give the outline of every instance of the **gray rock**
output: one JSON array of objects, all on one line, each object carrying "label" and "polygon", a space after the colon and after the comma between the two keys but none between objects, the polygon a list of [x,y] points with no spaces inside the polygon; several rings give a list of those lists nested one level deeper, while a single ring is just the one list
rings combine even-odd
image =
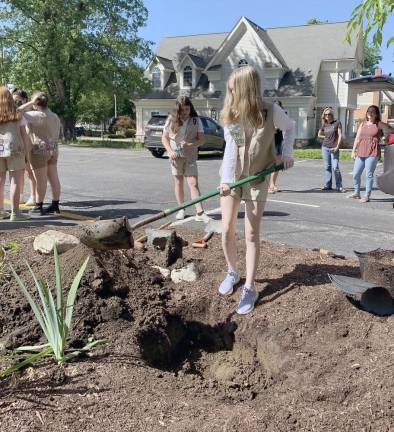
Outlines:
[{"label": "gray rock", "polygon": [[186,266],[180,269],[176,269],[172,270],[171,275],[171,279],[174,283],[187,282],[192,282],[196,281],[199,277],[199,271],[197,267],[193,261],[192,263],[190,263]]},{"label": "gray rock", "polygon": [[63,233],[64,232],[53,230],[49,230],[41,234],[36,237],[33,244],[34,250],[44,254],[52,254],[55,244],[59,254],[63,253],[75,247],[80,244],[80,240],[76,237],[72,235]]},{"label": "gray rock", "polygon": [[147,239],[148,244],[153,246],[163,251],[165,250],[167,245],[171,240],[171,238],[173,231],[167,230],[151,229],[147,229],[146,232],[148,240]]}]

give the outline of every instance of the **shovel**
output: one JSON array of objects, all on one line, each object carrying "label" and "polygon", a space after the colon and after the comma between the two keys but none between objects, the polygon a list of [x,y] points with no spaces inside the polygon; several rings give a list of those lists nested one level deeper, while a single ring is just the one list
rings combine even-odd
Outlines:
[{"label": "shovel", "polygon": [[[82,243],[94,249],[108,250],[113,249],[129,249],[134,247],[134,243],[133,232],[137,229],[189,207],[213,197],[217,196],[221,193],[217,190],[212,190],[195,199],[187,201],[182,204],[167,209],[131,225],[125,217],[119,219],[111,220],[98,221],[92,224],[81,227],[82,232],[78,235]],[[280,164],[266,169],[254,175],[249,176],[231,184],[229,189],[234,189],[243,185],[265,177],[276,171],[284,170],[283,164]]]}]

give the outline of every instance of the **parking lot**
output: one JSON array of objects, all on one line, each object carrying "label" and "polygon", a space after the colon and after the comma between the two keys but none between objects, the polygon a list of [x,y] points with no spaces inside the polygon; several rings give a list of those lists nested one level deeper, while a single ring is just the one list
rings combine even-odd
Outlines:
[{"label": "parking lot", "polygon": [[[321,191],[323,177],[322,160],[297,160],[294,169],[279,175],[280,193],[270,195],[262,221],[262,239],[310,248],[324,248],[350,257],[353,250],[367,250],[379,247],[392,249],[394,237],[394,198],[377,190],[373,192],[372,201],[366,205],[345,197],[349,194]],[[97,149],[62,146],[59,166],[62,184],[62,209],[72,213],[71,217],[47,217],[18,223],[0,222],[0,230],[5,230],[44,225],[57,226],[82,223],[74,218],[76,214],[87,220],[98,218],[111,218],[126,215],[132,224],[142,218],[174,205],[173,183],[167,158],[156,159],[146,150],[137,151],[108,149]],[[220,156],[207,155],[199,158],[200,187],[203,193],[217,187],[219,179]],[[341,162],[341,168],[345,187],[350,188],[352,183],[351,176],[352,162]],[[219,200],[214,198],[205,204],[207,212],[216,219],[220,218]],[[182,224],[189,229],[202,230],[204,225],[190,218]],[[241,207],[238,223],[241,234],[244,214]],[[193,216],[193,209],[188,209],[188,215]],[[382,169],[379,165],[377,173]]]}]

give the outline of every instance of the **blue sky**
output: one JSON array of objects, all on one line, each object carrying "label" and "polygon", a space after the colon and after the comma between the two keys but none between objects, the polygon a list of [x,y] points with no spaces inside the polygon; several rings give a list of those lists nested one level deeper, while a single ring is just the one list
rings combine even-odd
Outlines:
[{"label": "blue sky", "polygon": [[[149,11],[149,19],[146,27],[141,29],[139,33],[141,37],[157,43],[162,37],[204,33],[226,32],[231,30],[241,16],[246,16],[264,28],[305,24],[308,19],[313,17],[322,20],[328,20],[329,22],[346,21],[350,18],[353,8],[361,2],[361,0],[333,0],[327,1],[305,0],[202,0],[195,1],[174,0],[145,0],[144,2]],[[381,63],[384,73],[394,72],[394,42],[387,50],[386,43],[388,38],[394,35],[394,16],[391,16],[386,24],[382,48],[383,59]]]}]

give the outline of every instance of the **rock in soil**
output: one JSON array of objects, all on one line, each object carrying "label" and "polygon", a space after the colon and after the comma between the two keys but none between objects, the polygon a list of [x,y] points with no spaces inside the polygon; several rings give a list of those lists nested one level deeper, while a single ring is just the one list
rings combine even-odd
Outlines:
[{"label": "rock in soil", "polygon": [[63,253],[75,247],[80,244],[80,240],[76,237],[72,235],[64,233],[60,231],[52,230],[48,230],[43,233],[38,235],[34,240],[33,246],[35,251],[37,251],[43,254],[52,254],[55,244],[59,254]]}]

